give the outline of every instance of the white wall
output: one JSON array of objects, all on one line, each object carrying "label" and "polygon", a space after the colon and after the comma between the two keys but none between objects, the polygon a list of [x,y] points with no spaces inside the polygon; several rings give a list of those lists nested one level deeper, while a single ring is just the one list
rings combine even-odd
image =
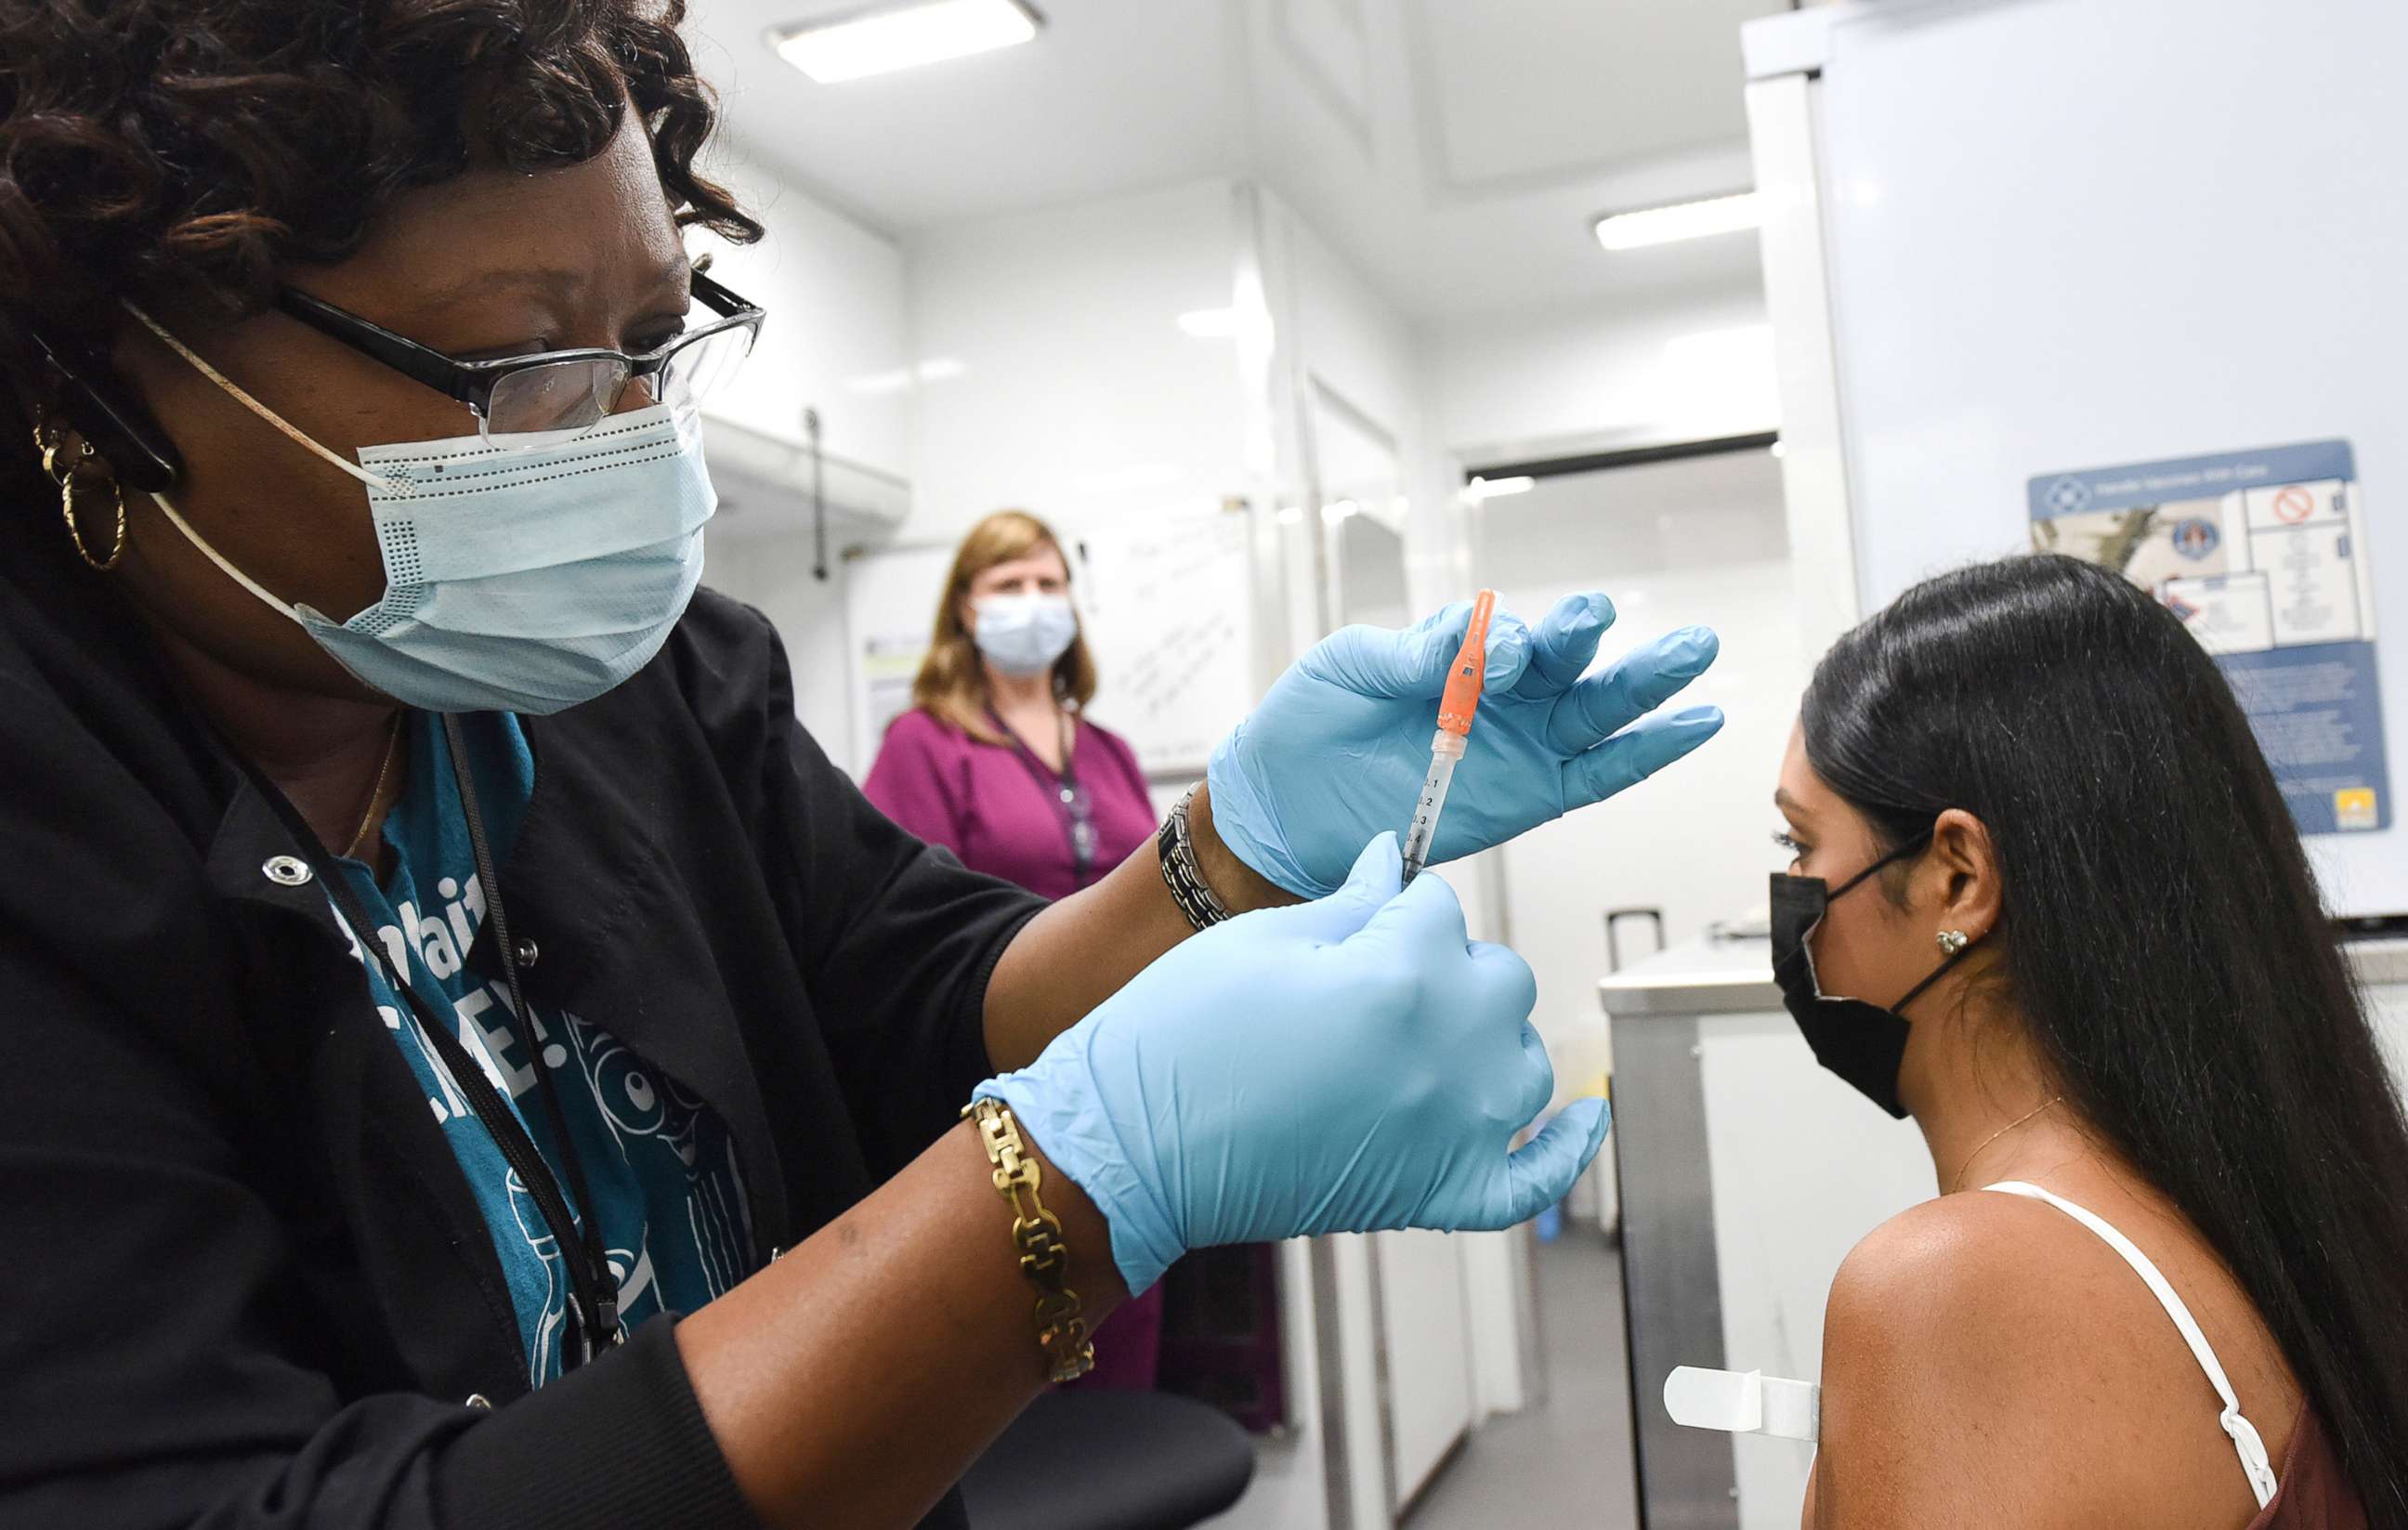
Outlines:
[{"label": "white wall", "polygon": [[959,375],[923,383],[915,398],[911,457],[916,503],[903,539],[952,540],[991,509],[1016,505],[1069,526],[1124,513],[1211,507],[1245,488],[1242,410],[1233,340],[1183,334],[1180,315],[1231,307],[1235,251],[1231,186],[1206,180],[1165,191],[1036,213],[951,225],[911,237],[905,250],[914,356],[960,365]]},{"label": "white wall", "polygon": [[1713,438],[1774,429],[1779,416],[1769,329],[1760,287],[1752,280],[1630,304],[1454,320],[1433,327],[1426,336],[1425,375],[1432,422],[1443,447],[1471,465],[1623,446]]},{"label": "white wall", "polygon": [[883,470],[908,476],[906,393],[874,386],[910,360],[907,345],[904,253],[894,242],[857,225],[757,167],[741,143],[727,142],[712,168],[767,229],[766,238],[752,246],[731,246],[704,232],[694,235],[694,249],[714,251],[713,276],[768,311],[758,346],[737,382],[713,401],[711,412],[773,436],[799,441],[805,408],[819,409],[827,450]]},{"label": "white wall", "polygon": [[[724,142],[713,169],[767,230],[765,238],[752,246],[731,246],[705,233],[694,236],[694,249],[713,251],[715,278],[768,311],[756,350],[730,387],[711,401],[710,413],[769,435],[799,442],[805,408],[818,408],[826,450],[908,478],[907,394],[899,391],[865,391],[854,384],[895,371],[908,356],[903,254],[899,249],[756,168],[740,143]],[[828,584],[815,582],[810,506],[802,499],[724,485],[723,509],[706,537],[706,583],[761,608],[780,629],[793,671],[798,717],[835,758],[846,761],[852,749],[839,561]]]},{"label": "white wall", "polygon": [[1296,208],[1267,189],[1262,194],[1266,216],[1266,251],[1274,268],[1283,273],[1283,345],[1299,372],[1317,378],[1381,425],[1402,445],[1418,439],[1421,429],[1420,380],[1413,335],[1402,317],[1340,256]]}]

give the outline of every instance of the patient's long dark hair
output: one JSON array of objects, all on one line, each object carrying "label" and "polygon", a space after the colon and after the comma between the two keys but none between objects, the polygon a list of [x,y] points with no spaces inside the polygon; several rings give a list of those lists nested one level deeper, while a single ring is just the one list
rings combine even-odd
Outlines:
[{"label": "patient's long dark hair", "polygon": [[1820,778],[1868,818],[1887,849],[1928,832],[1942,809],[1962,808],[1987,825],[2004,888],[2000,972],[2064,1094],[2211,1240],[2272,1330],[2378,1527],[2408,1525],[2408,1123],[2329,922],[2291,816],[2247,722],[2219,670],[2172,614],[2120,576],[2069,558],[2033,555],[1967,568],[1923,582],[1842,638],[1818,665],[1802,705],[1804,751]]}]

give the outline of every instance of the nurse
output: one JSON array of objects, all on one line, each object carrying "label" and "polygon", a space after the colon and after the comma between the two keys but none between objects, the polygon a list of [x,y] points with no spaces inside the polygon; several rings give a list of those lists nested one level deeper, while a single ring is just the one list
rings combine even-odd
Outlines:
[{"label": "nurse", "polygon": [[1057,538],[1042,522],[1021,510],[1002,510],[984,518],[963,538],[940,595],[930,649],[913,683],[913,707],[891,724],[863,790],[872,802],[918,837],[953,850],[969,867],[999,876],[1049,897],[1062,897],[1090,884],[1152,836],[1155,825],[1143,775],[1127,742],[1082,716],[1098,678],[1070,597],[1070,574]]},{"label": "nurse", "polygon": [[[757,232],[695,164],[712,120],[668,6],[504,0],[130,1],[15,9],[0,38],[0,1521],[22,1524],[894,1526],[960,1522],[948,1484],[1047,1382],[1084,1367],[1086,1330],[1190,1248],[1350,1229],[1506,1226],[1562,1194],[1604,1133],[1592,1108],[1508,1151],[1551,1091],[1522,963],[1472,943],[1440,879],[1400,882],[1391,827],[1412,791],[1460,608],[1402,634],[1353,629],[1311,652],[1216,752],[1205,789],[1093,887],[1052,905],[922,844],[870,808],[796,722],[787,660],[759,617],[696,588],[710,495],[694,406],[743,359],[762,310],[689,265],[680,226]],[[1641,779],[1713,732],[1715,714],[1656,710],[1711,659],[1710,639],[1676,634],[1582,681],[1609,612],[1586,597],[1492,637],[1488,699],[1440,857],[1488,846]]]}]

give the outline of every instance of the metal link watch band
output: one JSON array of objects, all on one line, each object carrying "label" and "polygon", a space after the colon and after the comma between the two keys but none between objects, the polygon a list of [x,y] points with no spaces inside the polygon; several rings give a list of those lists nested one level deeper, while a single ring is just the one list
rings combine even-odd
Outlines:
[{"label": "metal link watch band", "polygon": [[1190,806],[1197,789],[1192,786],[1170,811],[1157,833],[1157,851],[1162,875],[1171,895],[1194,929],[1200,931],[1234,917],[1207,883],[1196,861],[1189,820]]}]

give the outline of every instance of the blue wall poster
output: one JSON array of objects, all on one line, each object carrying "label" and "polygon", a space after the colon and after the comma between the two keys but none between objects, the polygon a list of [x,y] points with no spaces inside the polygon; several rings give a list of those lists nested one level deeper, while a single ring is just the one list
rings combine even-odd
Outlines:
[{"label": "blue wall poster", "polygon": [[2373,603],[2353,453],[2348,441],[2331,441],[2035,476],[2028,486],[2034,548],[2076,556],[2123,573],[2163,601],[2216,658],[2247,714],[2303,835],[2386,830],[2393,818],[2376,665]]}]

